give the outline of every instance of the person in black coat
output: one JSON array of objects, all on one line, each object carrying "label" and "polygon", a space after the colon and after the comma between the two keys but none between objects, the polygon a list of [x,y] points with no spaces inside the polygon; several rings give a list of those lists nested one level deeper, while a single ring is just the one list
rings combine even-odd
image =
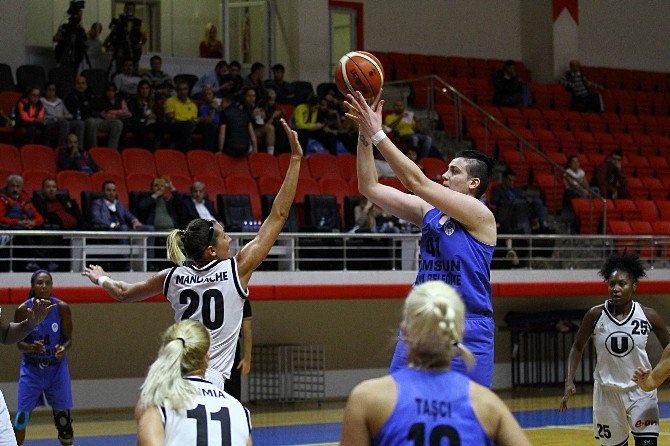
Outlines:
[{"label": "person in black coat", "polygon": [[218,221],[218,215],[215,209],[214,204],[207,196],[204,183],[196,181],[191,185],[191,195],[183,195],[181,198],[181,209],[182,211],[180,228],[185,228],[188,223],[193,219],[200,218]]},{"label": "person in black coat", "polygon": [[[149,225],[153,225],[156,231],[167,231],[177,228],[179,224],[178,212],[180,205],[180,195],[172,184],[169,178],[155,178],[151,184],[151,193],[141,197],[137,206],[137,215],[139,219]],[[172,197],[165,197],[166,190],[171,190]]]}]

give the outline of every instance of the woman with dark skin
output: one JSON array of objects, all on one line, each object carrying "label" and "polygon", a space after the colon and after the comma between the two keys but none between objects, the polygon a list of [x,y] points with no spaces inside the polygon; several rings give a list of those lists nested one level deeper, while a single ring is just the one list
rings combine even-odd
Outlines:
[{"label": "woman with dark skin", "polygon": [[649,333],[653,332],[664,349],[670,342],[670,335],[662,319],[654,309],[643,306],[633,300],[639,279],[645,275],[644,267],[637,254],[613,254],[604,264],[599,272],[608,286],[609,299],[603,304],[593,307],[586,313],[569,354],[567,375],[564,395],[560,405],[560,412],[566,411],[569,398],[576,392],[574,377],[588,340],[593,335],[597,358],[594,374],[594,392],[593,405],[595,437],[605,446],[626,444],[630,431],[635,436],[635,445],[657,445],[659,412],[656,391],[646,392],[638,387],[632,378],[636,369],[640,367],[651,368],[645,349]]},{"label": "woman with dark skin", "polygon": [[30,415],[36,406],[44,405],[44,396],[52,409],[61,445],[70,445],[73,441],[73,433],[70,415],[70,410],[73,405],[69,369],[65,352],[71,348],[73,326],[70,306],[52,295],[53,281],[50,273],[40,269],[32,275],[29,299],[18,307],[15,314],[15,323],[25,320],[38,303],[51,305],[55,307],[37,327],[24,339],[17,344],[19,350],[23,353],[18,386],[18,408],[14,423],[14,429],[18,445],[23,444]]}]

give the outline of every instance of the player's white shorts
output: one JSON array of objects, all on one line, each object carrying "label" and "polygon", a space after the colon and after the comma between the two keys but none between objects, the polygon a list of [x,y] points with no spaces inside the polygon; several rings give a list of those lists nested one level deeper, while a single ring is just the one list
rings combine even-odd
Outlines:
[{"label": "player's white shorts", "polygon": [[656,390],[645,392],[637,386],[628,390],[624,390],[600,385],[596,382],[594,386],[593,409],[593,424],[595,437],[604,446],[628,445],[629,431],[636,437],[640,438],[649,437],[658,437],[659,429],[659,414],[657,394]]},{"label": "player's white shorts", "polygon": [[13,429],[11,423],[8,410],[4,398],[0,390],[0,446],[17,446],[17,445]]}]

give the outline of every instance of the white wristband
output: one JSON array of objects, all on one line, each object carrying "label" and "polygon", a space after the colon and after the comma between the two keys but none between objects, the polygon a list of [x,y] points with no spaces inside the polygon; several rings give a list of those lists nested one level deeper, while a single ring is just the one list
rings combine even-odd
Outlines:
[{"label": "white wristband", "polygon": [[97,282],[99,286],[103,287],[104,283],[109,280],[111,280],[112,279],[108,276],[100,276]]},{"label": "white wristband", "polygon": [[380,130],[374,134],[371,138],[371,141],[375,146],[379,144],[383,139],[387,138],[387,134],[382,130]]}]

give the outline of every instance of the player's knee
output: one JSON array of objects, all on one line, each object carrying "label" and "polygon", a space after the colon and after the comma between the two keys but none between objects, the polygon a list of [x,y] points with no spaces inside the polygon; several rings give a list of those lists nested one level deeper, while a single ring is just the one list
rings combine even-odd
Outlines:
[{"label": "player's knee", "polygon": [[19,430],[24,430],[26,427],[29,421],[30,417],[30,412],[17,412],[14,421],[13,425],[14,429]]},{"label": "player's knee", "polygon": [[58,437],[62,444],[69,445],[73,443],[73,435],[72,420],[70,414],[70,410],[61,410],[59,411],[53,410],[53,414],[56,428],[58,432]]},{"label": "player's knee", "polygon": [[635,441],[635,446],[657,446],[657,437],[640,436],[636,436],[634,437]]}]

